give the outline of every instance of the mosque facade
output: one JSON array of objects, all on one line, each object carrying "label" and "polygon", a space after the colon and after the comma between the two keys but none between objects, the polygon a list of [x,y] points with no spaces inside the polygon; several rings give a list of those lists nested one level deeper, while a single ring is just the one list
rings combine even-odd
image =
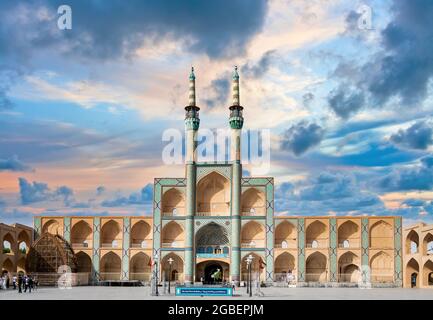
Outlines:
[{"label": "mosque facade", "polygon": [[[250,266],[254,280],[271,285],[292,283],[297,286],[357,286],[364,285],[398,287],[411,285],[411,274],[423,272],[420,266],[429,268],[419,284],[433,287],[429,282],[433,256],[407,258],[407,248],[402,246],[409,231],[403,231],[401,216],[276,216],[274,210],[274,178],[242,176],[241,141],[244,120],[239,91],[239,74],[235,68],[232,79],[232,105],[228,107],[228,125],[230,129],[230,160],[223,162],[197,162],[197,134],[200,125],[199,108],[196,104],[195,77],[192,69],[189,79],[189,102],[185,109],[185,126],[186,148],[185,175],[181,177],[163,177],[154,179],[153,216],[36,216],[33,222],[35,246],[46,234],[57,235],[66,242],[75,255],[74,269],[77,273],[88,274],[88,282],[107,281],[141,281],[148,282],[156,275],[161,280],[171,280],[181,284],[214,283],[212,276],[217,270],[222,274],[221,281],[241,285],[247,278],[247,260],[251,261]],[[421,236],[433,243],[432,232],[427,230]],[[408,270],[405,265],[410,262],[415,268]]]}]

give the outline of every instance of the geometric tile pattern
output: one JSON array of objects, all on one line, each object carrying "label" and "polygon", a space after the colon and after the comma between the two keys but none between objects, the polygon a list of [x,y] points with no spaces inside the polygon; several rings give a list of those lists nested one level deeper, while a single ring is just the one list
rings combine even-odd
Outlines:
[{"label": "geometric tile pattern", "polygon": [[33,241],[34,241],[39,238],[39,237],[41,233],[41,218],[39,217],[34,217],[33,224],[34,224],[34,228]]},{"label": "geometric tile pattern", "polygon": [[101,228],[100,221],[100,217],[94,217],[93,222],[93,252],[92,256],[93,274],[92,278],[95,282],[99,279],[100,265],[100,234]]},{"label": "geometric tile pattern", "polygon": [[329,246],[329,250],[330,270],[330,277],[329,281],[334,282],[338,281],[337,274],[337,222],[335,217],[333,217],[329,219],[329,242],[330,240]]},{"label": "geometric tile pattern", "polygon": [[370,281],[369,277],[370,275],[369,271],[368,273],[369,267],[369,220],[366,218],[362,218],[361,221],[361,263],[362,279],[363,283],[371,282]]},{"label": "geometric tile pattern", "polygon": [[401,286],[403,281],[402,264],[402,222],[401,217],[395,217],[394,226],[394,265],[395,263],[394,269],[395,271],[394,280],[397,286]]},{"label": "geometric tile pattern", "polygon": [[261,187],[259,186],[265,187],[266,201],[266,243],[267,247],[265,251],[266,275],[266,282],[273,282],[274,264],[274,179],[271,177],[265,177],[261,178],[255,177],[246,177],[241,179],[241,186],[244,187]]},{"label": "geometric tile pattern", "polygon": [[305,280],[305,227],[305,219],[303,218],[299,218],[298,221],[298,274],[297,281],[300,282],[304,282]]},{"label": "geometric tile pattern", "polygon": [[70,243],[71,225],[71,218],[69,217],[64,217],[64,225],[63,236],[66,241]]},{"label": "geometric tile pattern", "polygon": [[131,229],[130,224],[130,218],[128,217],[124,217],[123,222],[123,238],[122,259],[122,271],[121,276],[122,280],[128,280],[129,278],[129,267],[130,249],[129,251],[130,243],[130,233]]}]

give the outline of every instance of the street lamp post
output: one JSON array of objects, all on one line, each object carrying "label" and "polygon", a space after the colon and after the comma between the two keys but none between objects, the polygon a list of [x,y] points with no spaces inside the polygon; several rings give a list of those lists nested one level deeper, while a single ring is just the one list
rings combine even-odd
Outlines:
[{"label": "street lamp post", "polygon": [[249,296],[252,297],[252,264],[253,256],[250,254],[248,257],[250,262],[249,263]]},{"label": "street lamp post", "polygon": [[252,255],[248,256],[246,260],[247,270],[247,286],[246,284],[247,290],[247,294],[249,293],[250,287],[249,282],[250,284],[250,274],[251,260],[251,256]]},{"label": "street lamp post", "polygon": [[168,260],[169,264],[169,273],[168,278],[169,276],[168,291],[169,295],[171,292],[171,276],[172,264],[174,260],[170,257]]}]

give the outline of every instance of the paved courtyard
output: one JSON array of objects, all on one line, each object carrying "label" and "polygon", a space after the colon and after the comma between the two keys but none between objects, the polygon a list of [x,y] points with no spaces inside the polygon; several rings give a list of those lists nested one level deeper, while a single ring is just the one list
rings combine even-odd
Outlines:
[{"label": "paved courtyard", "polygon": [[[264,296],[253,296],[251,299],[308,300],[319,300],[324,299],[339,300],[390,299],[388,300],[400,299],[433,300],[433,290],[427,289],[380,288],[374,289],[342,288],[292,288],[271,287],[262,289]],[[70,290],[54,288],[40,288],[35,292],[18,294],[17,291],[9,290],[0,290],[0,300],[13,300],[18,299],[22,300],[37,299],[72,300],[76,299],[95,300],[101,299],[106,300],[114,299],[125,300],[171,299],[204,299],[201,297],[177,297],[173,295],[163,294],[162,288],[160,297],[156,297],[150,296],[150,287],[104,287],[100,286],[90,287],[75,287]],[[244,288],[235,290],[236,296],[231,298],[225,297],[212,297],[208,299],[222,299],[227,300],[246,299],[250,299],[246,292]]]}]

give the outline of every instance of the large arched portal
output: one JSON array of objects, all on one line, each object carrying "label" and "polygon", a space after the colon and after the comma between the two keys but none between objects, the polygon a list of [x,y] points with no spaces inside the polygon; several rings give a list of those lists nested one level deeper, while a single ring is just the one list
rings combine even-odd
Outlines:
[{"label": "large arched portal", "polygon": [[197,233],[196,236],[196,249],[198,255],[205,255],[210,257],[214,256],[225,257],[229,257],[229,237],[226,229],[223,227],[213,222],[212,222],[202,227]]},{"label": "large arched portal", "polygon": [[204,284],[218,284],[224,282],[229,282],[229,265],[227,262],[214,260],[208,260],[197,264],[196,271],[196,281],[200,281]]},{"label": "large arched portal", "polygon": [[199,181],[197,189],[197,214],[204,216],[219,216],[223,215],[225,216],[229,215],[230,203],[230,184],[228,179],[221,175],[215,172],[212,172]]},{"label": "large arched portal", "polygon": [[327,282],[327,259],[325,255],[319,252],[315,252],[309,256],[306,261],[306,281],[311,282]]}]

